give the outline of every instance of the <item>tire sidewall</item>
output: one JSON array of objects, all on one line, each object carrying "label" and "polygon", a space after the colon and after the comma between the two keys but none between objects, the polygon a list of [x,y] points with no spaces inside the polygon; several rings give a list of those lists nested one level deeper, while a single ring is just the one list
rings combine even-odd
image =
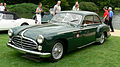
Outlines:
[{"label": "tire sidewall", "polygon": [[[53,43],[55,44],[52,46],[52,47],[50,60],[52,62],[56,62],[63,58],[64,54],[64,46],[63,45],[65,44],[61,41],[57,41]],[[63,52],[61,57],[59,59],[55,59],[53,56],[52,52],[53,48],[54,47],[56,43],[61,43],[63,47]]]},{"label": "tire sidewall", "polygon": [[[105,34],[103,32],[100,37],[100,39],[99,44],[103,44],[105,41]],[[104,39],[102,43],[101,41],[101,37],[103,37],[104,35]]]}]

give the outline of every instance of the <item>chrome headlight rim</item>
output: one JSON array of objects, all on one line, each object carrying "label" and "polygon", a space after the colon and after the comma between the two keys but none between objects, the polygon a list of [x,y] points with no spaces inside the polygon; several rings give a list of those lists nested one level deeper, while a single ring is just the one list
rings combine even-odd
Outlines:
[{"label": "chrome headlight rim", "polygon": [[11,37],[13,34],[13,30],[11,29],[8,30],[8,35]]},{"label": "chrome headlight rim", "polygon": [[40,44],[42,44],[44,40],[44,39],[43,35],[39,35],[37,38],[37,42]]}]

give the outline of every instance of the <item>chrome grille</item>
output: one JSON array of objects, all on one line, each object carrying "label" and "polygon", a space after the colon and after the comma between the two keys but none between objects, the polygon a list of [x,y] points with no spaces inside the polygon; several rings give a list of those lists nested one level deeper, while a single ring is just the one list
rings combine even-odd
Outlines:
[{"label": "chrome grille", "polygon": [[37,49],[37,44],[36,44],[32,41],[19,36],[18,37],[14,37],[13,36],[12,41],[14,45],[15,46],[21,48],[30,50],[34,50]]}]

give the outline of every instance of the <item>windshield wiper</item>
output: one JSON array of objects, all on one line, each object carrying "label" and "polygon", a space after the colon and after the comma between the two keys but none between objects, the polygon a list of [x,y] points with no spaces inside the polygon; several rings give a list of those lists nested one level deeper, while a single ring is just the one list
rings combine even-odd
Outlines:
[{"label": "windshield wiper", "polygon": [[69,22],[73,22],[78,21],[77,19],[76,20],[72,20]]},{"label": "windshield wiper", "polygon": [[60,23],[64,23],[71,26],[75,27],[75,24],[74,24],[70,22],[62,22]]}]

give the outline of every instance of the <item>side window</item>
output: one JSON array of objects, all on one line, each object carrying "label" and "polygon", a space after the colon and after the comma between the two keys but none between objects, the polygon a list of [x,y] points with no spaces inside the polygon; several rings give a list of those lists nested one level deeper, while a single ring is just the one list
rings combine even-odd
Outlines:
[{"label": "side window", "polygon": [[93,24],[94,23],[93,20],[93,16],[91,15],[87,16],[84,18],[84,20],[82,24]]},{"label": "side window", "polygon": [[94,24],[98,23],[102,23],[101,22],[98,16],[94,16]]},{"label": "side window", "polygon": [[14,15],[10,14],[3,14],[3,19],[9,20],[13,20],[14,19]]}]

